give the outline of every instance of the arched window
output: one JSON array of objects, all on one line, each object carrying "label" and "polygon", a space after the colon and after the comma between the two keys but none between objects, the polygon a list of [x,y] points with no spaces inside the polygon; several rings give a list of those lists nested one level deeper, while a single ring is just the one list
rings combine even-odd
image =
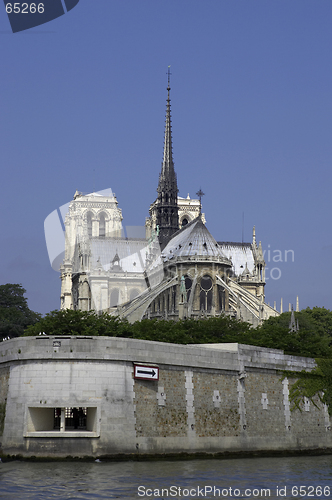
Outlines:
[{"label": "arched window", "polygon": [[262,282],[263,278],[263,269],[261,264],[260,263],[258,267],[259,271],[259,278]]},{"label": "arched window", "polygon": [[100,213],[99,224],[99,237],[101,238],[105,238],[105,215],[103,212],[101,215]]},{"label": "arched window", "polygon": [[201,278],[200,289],[201,287],[200,294],[200,310],[209,311],[211,310],[212,306],[212,293],[213,283],[211,277],[207,275],[205,275]]},{"label": "arched window", "polygon": [[182,221],[182,227],[183,227],[188,224],[188,219],[186,218],[185,217]]},{"label": "arched window", "polygon": [[187,301],[189,301],[191,291],[192,283],[192,279],[187,276],[185,276],[185,286],[187,294]]},{"label": "arched window", "polygon": [[90,212],[88,212],[87,215],[87,227],[88,237],[91,238],[92,236],[92,220],[93,214]]},{"label": "arched window", "polygon": [[118,305],[119,301],[119,289],[117,288],[112,290],[110,300],[110,307],[116,307]]}]

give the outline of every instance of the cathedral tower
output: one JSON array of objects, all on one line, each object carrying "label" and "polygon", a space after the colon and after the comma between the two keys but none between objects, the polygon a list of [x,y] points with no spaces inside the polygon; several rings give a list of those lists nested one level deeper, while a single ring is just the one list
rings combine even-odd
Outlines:
[{"label": "cathedral tower", "polygon": [[164,147],[164,151],[161,172],[159,178],[159,182],[157,190],[158,195],[155,208],[156,212],[156,224],[159,229],[159,241],[162,250],[171,238],[174,233],[179,229],[178,204],[177,202],[178,194],[177,179],[174,167],[172,145],[171,122],[170,97],[170,73],[168,69],[168,77],[166,117]]}]

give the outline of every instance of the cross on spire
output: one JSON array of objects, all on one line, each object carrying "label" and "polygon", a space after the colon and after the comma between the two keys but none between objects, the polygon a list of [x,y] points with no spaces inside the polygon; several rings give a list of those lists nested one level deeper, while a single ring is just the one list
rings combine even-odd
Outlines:
[{"label": "cross on spire", "polygon": [[206,195],[204,194],[206,193],[202,192],[201,187],[200,190],[195,194],[199,197],[200,203],[201,201],[202,196]]},{"label": "cross on spire", "polygon": [[199,198],[200,203],[199,214],[200,215],[201,215],[201,211],[202,205],[201,200],[203,195],[204,197],[205,193],[201,190],[201,187],[198,192],[196,194]]}]

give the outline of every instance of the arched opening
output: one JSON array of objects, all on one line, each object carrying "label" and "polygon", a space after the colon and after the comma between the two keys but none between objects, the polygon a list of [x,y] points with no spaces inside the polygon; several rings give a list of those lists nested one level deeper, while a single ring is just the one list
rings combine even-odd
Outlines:
[{"label": "arched opening", "polygon": [[221,311],[225,311],[226,309],[225,299],[226,295],[225,296],[225,291],[224,287],[218,285],[217,289],[218,291],[219,309]]},{"label": "arched opening", "polygon": [[100,213],[99,224],[99,237],[101,238],[105,238],[105,225],[106,227],[105,219],[105,215],[103,212],[101,215]]},{"label": "arched opening", "polygon": [[183,218],[182,223],[182,227],[183,227],[188,224],[188,219],[187,218]]},{"label": "arched opening", "polygon": [[110,300],[110,307],[116,307],[118,305],[119,301],[119,289],[117,288],[112,290]]},{"label": "arched opening", "polygon": [[86,219],[87,221],[87,229],[88,237],[91,238],[92,238],[92,219],[93,215],[90,211],[89,213],[88,211]]},{"label": "arched opening", "polygon": [[200,310],[209,311],[211,310],[212,306],[212,293],[213,283],[211,277],[207,275],[205,275],[201,278],[200,287]]},{"label": "arched opening", "polygon": [[175,311],[176,309],[176,286],[174,286],[172,290],[172,310]]},{"label": "arched opening", "polygon": [[169,218],[168,214],[168,210],[166,208],[164,211],[164,224],[166,224],[167,226]]},{"label": "arched opening", "polygon": [[191,291],[192,283],[192,279],[187,276],[185,276],[185,285],[187,297],[187,301],[189,301]]}]

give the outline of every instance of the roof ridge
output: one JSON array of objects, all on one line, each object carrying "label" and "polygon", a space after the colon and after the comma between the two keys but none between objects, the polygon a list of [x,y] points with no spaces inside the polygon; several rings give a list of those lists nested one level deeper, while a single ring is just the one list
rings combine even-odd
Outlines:
[{"label": "roof ridge", "polygon": [[235,246],[242,247],[251,247],[252,244],[249,242],[240,242],[222,241],[217,241],[218,244],[221,245]]}]

